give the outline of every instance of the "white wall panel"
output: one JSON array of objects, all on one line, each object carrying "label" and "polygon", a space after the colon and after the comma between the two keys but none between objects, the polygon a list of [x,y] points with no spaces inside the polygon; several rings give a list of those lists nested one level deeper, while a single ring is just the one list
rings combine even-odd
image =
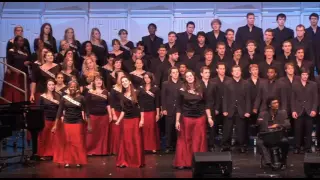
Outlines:
[{"label": "white wall panel", "polygon": [[[127,29],[127,18],[116,18],[96,17],[93,18],[93,17],[89,19],[88,37],[87,40],[91,39],[90,38],[91,29],[96,27],[100,30],[102,37],[107,43],[109,47],[109,50],[111,47],[111,43],[112,39],[117,38],[118,40],[118,31],[121,29]],[[129,35],[133,33],[129,32]]]},{"label": "white wall panel", "polygon": [[70,27],[74,29],[76,37],[76,39],[82,42],[86,41],[88,38],[88,25],[87,27],[88,21],[87,16],[77,16],[57,15],[45,15],[43,18],[43,23],[47,22],[50,23],[53,29],[53,35],[56,39],[58,48],[60,45],[60,40],[62,40],[64,36],[64,30]]},{"label": "white wall panel", "polygon": [[194,34],[197,34],[197,32],[202,31],[207,32],[212,30],[211,26],[211,22],[213,18],[214,17],[210,18],[187,18],[185,17],[181,18],[179,17],[174,19],[174,31],[177,33],[186,31],[186,25],[189,21],[193,21],[195,24],[195,29]]},{"label": "white wall panel", "polygon": [[4,18],[1,20],[1,24],[0,29],[1,29],[0,34],[1,43],[0,44],[0,57],[5,57],[6,55],[6,47],[7,41],[13,37],[14,35],[13,30],[16,25],[20,25],[25,28],[24,29],[24,37],[28,39],[30,43],[31,47],[31,50],[33,50],[33,43],[34,39],[38,37],[40,32],[40,18],[33,18],[35,19],[29,18],[24,18],[21,17],[17,18]]},{"label": "white wall panel", "polygon": [[157,25],[157,30],[156,35],[162,38],[163,38],[165,44],[167,42],[167,38],[168,32],[173,30],[172,25],[173,25],[172,18],[168,17],[151,17],[153,18],[147,17],[131,17],[129,23],[130,29],[129,36],[130,40],[134,42],[135,43],[139,41],[140,41],[143,36],[149,35],[148,28],[149,23],[153,23]]},{"label": "white wall panel", "polygon": [[[246,25],[247,23],[246,15],[240,14],[242,15],[237,15],[219,14],[221,15],[217,15],[217,19],[218,18],[221,20],[222,24],[222,31],[224,31],[229,28],[233,29],[235,32],[236,34],[237,29],[242,26]],[[261,16],[256,16],[255,19],[255,25],[259,27],[261,27]]]}]

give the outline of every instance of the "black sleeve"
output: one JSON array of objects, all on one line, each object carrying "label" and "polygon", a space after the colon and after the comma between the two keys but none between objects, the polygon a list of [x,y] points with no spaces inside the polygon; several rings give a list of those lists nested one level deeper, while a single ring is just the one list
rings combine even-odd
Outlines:
[{"label": "black sleeve", "polygon": [[88,106],[85,101],[84,96],[83,98],[82,96],[81,101],[82,108],[85,113],[86,118],[89,119],[90,117],[89,109]]},{"label": "black sleeve", "polygon": [[7,54],[7,59],[6,57],[7,61],[7,64],[13,66],[14,61],[13,57],[13,53],[15,53],[11,50],[9,50]]},{"label": "black sleeve", "polygon": [[10,49],[12,48],[12,45],[9,44],[11,44],[10,39],[7,43],[6,50],[6,54],[7,52],[6,56],[8,56],[9,50]]},{"label": "black sleeve", "polygon": [[25,39],[25,44],[24,44],[27,49],[25,49],[29,52],[30,56],[32,54],[29,41],[27,41],[29,40],[25,38],[24,41]]},{"label": "black sleeve", "polygon": [[64,110],[64,106],[65,102],[64,99],[61,99],[60,104],[59,102],[59,107],[57,112],[56,119],[60,119],[62,115]]},{"label": "black sleeve", "polygon": [[209,85],[208,89],[205,92],[204,90],[204,95],[206,103],[206,109],[214,109],[214,103],[215,105],[214,99],[214,95],[217,93],[214,93],[214,85]]},{"label": "black sleeve", "polygon": [[57,48],[56,40],[53,36],[52,39],[53,43],[52,41],[53,45],[52,43],[53,52],[54,54],[58,53]]},{"label": "black sleeve", "polygon": [[177,101],[177,111],[175,112],[180,113],[181,113],[183,104],[183,97],[181,93],[182,90],[178,90],[178,91],[177,95],[178,93],[177,99],[176,103]]},{"label": "black sleeve", "polygon": [[161,102],[162,110],[167,110],[166,107],[166,83],[164,83],[166,82],[162,83],[161,92]]},{"label": "black sleeve", "polygon": [[158,88],[156,88],[155,95],[155,102],[156,108],[160,108],[160,89]]},{"label": "black sleeve", "polygon": [[38,48],[38,39],[40,38],[36,38],[34,41],[34,51],[36,52]]}]

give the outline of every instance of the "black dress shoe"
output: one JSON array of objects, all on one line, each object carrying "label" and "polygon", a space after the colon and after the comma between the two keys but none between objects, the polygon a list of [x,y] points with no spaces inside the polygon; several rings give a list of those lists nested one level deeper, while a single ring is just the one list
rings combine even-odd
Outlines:
[{"label": "black dress shoe", "polygon": [[293,150],[295,151],[292,153],[296,154],[299,154],[300,152],[301,151],[297,148]]},{"label": "black dress shoe", "polygon": [[230,147],[222,147],[221,149],[221,153],[222,152],[230,151]]},{"label": "black dress shoe", "polygon": [[305,149],[305,153],[312,153],[312,150],[310,149]]},{"label": "black dress shoe", "polygon": [[215,148],[213,147],[209,149],[210,152],[214,152],[215,150]]},{"label": "black dress shoe", "polygon": [[166,149],[165,152],[166,154],[170,153],[170,149]]},{"label": "black dress shoe", "polygon": [[284,164],[281,166],[281,170],[285,170],[287,167],[288,166]]},{"label": "black dress shoe", "polygon": [[246,153],[246,148],[245,147],[241,147],[240,149],[240,153]]},{"label": "black dress shoe", "polygon": [[185,168],[183,166],[179,166],[178,168],[177,166],[177,169],[182,170]]}]

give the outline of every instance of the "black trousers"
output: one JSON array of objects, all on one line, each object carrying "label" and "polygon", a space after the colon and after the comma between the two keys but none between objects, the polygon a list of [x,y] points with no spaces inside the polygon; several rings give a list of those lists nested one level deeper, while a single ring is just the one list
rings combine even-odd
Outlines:
[{"label": "black trousers", "polygon": [[[208,140],[208,144],[209,148],[214,148],[215,146],[215,137],[219,135],[219,126],[224,124],[223,123],[224,117],[222,113],[217,114],[219,115],[214,115],[215,112],[213,111],[210,113],[213,115],[214,119],[214,126],[212,127],[211,128],[208,122],[209,135]],[[220,110],[219,112],[221,112]]]},{"label": "black trousers", "polygon": [[175,114],[165,116],[165,130],[166,144],[166,148],[175,148],[177,139],[177,135],[175,127],[176,118],[176,114],[174,113]]},{"label": "black trousers", "polygon": [[305,113],[302,114],[302,115],[298,117],[295,121],[294,130],[295,146],[296,148],[300,148],[302,145],[304,137],[306,137],[306,142],[305,140],[304,145],[305,149],[309,149],[311,148],[312,140],[312,134],[313,124],[312,117]]},{"label": "black trousers", "polygon": [[238,113],[233,113],[235,114],[231,117],[225,117],[224,123],[223,126],[223,130],[222,147],[229,147],[231,146],[231,142],[233,131],[233,124],[237,125],[236,126],[235,130],[236,132],[236,141],[239,146],[245,146],[246,139],[247,135],[247,123],[245,118],[241,118]]},{"label": "black trousers", "polygon": [[317,143],[317,147],[320,147],[320,116],[319,114],[316,118],[316,133]]},{"label": "black trousers", "polygon": [[285,160],[286,162],[289,147],[289,143],[287,138],[285,137],[283,138],[274,144],[273,145],[265,143],[261,138],[258,138],[257,140],[257,144],[258,150],[262,155],[265,161],[265,163],[272,163],[271,159],[271,155],[270,148],[275,147],[279,147],[281,150],[281,160],[280,158],[281,163],[285,163]]}]

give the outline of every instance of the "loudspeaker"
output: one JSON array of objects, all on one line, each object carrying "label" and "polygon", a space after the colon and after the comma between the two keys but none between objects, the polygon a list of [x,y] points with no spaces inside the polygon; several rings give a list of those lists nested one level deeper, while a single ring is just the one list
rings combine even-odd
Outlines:
[{"label": "loudspeaker", "polygon": [[320,155],[316,153],[306,153],[304,159],[304,172],[306,176],[312,178],[314,176],[319,176],[320,174]]},{"label": "loudspeaker", "polygon": [[193,164],[192,168],[193,172],[193,178],[201,178],[205,176],[212,175],[217,175],[230,176],[232,172],[232,162],[231,153],[229,152],[195,152],[193,156]]}]

